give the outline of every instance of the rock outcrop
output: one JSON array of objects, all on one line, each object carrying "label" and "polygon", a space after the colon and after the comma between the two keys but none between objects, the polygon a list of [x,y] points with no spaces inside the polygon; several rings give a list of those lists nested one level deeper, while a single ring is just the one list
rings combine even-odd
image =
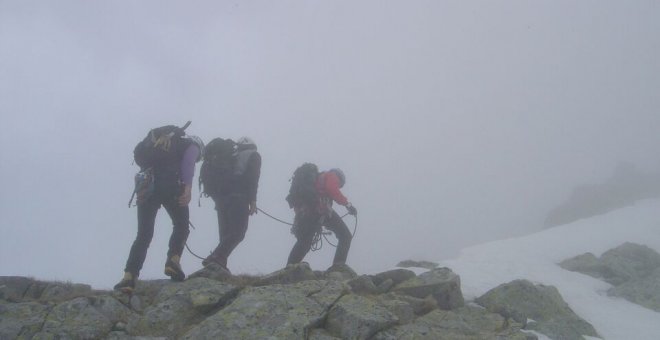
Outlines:
[{"label": "rock outcrop", "polygon": [[[373,275],[359,275],[346,266],[323,272],[314,271],[305,263],[288,267],[263,277],[233,276],[219,268],[206,268],[180,283],[163,280],[139,281],[133,296],[111,291],[96,291],[85,285],[45,282],[23,277],[0,277],[0,339],[227,339],[510,339],[536,339],[534,335],[524,332],[525,323],[502,314],[500,308],[484,308],[473,303],[465,303],[460,288],[460,278],[448,268],[437,268],[418,275],[407,269],[398,269]],[[485,306],[490,306],[490,299],[484,297]]]},{"label": "rock outcrop", "polygon": [[600,279],[613,285],[608,291],[608,295],[621,297],[650,309],[660,312],[660,254],[647,246],[631,243],[625,243],[620,246],[607,251],[599,258],[589,252],[563,261],[559,264],[563,269],[582,273]]},{"label": "rock outcrop", "polygon": [[561,296],[556,287],[543,285],[536,285],[526,280],[516,280],[492,289],[475,301],[490,311],[500,314],[508,320],[512,320],[528,329],[537,331],[554,339],[583,340],[583,335],[597,337],[597,333],[593,326],[575,314]]}]

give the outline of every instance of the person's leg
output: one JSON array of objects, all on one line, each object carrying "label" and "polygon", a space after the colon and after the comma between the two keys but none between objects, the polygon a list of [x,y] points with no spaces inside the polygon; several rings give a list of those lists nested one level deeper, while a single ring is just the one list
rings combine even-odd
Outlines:
[{"label": "person's leg", "polygon": [[336,250],[333,262],[333,265],[340,264],[345,264],[346,262],[352,239],[352,235],[350,231],[347,226],[339,215],[333,210],[331,216],[324,225],[326,228],[334,233],[338,240],[338,244]]},{"label": "person's leg", "polygon": [[146,257],[147,251],[153,236],[156,215],[160,205],[156,200],[151,200],[137,207],[137,215],[138,229],[136,238],[133,243],[126,263],[125,272],[128,272],[137,277],[142,267]]},{"label": "person's leg", "polygon": [[310,215],[297,214],[294,220],[294,229],[297,240],[292,249],[288,258],[287,264],[293,264],[301,262],[309,251],[312,245],[314,237],[317,232],[320,228],[319,220],[319,216],[314,214]]},{"label": "person's leg", "polygon": [[218,214],[222,216],[223,224],[220,229],[222,230],[220,243],[209,258],[227,269],[227,261],[229,256],[237,246],[244,238],[248,227],[249,215],[249,205],[247,199],[241,196],[236,196],[229,199],[222,207]]},{"label": "person's leg", "polygon": [[137,206],[137,219],[138,229],[136,238],[133,243],[126,263],[124,276],[122,280],[114,286],[114,289],[120,290],[130,294],[133,290],[137,279],[146,257],[147,251],[153,236],[155,220],[157,212],[160,206],[156,199],[152,197],[151,199]]},{"label": "person's leg", "polygon": [[189,210],[188,206],[180,206],[177,199],[172,199],[163,203],[164,206],[173,223],[173,228],[169,243],[169,247],[167,255],[167,259],[165,269],[165,274],[171,277],[172,280],[178,281],[182,281],[185,277],[180,265],[180,258],[183,252],[189,233]]}]

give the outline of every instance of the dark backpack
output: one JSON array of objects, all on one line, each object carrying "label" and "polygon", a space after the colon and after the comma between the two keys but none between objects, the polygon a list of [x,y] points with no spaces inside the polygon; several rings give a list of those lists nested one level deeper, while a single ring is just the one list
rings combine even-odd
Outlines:
[{"label": "dark backpack", "polygon": [[168,165],[179,161],[178,157],[184,142],[183,137],[185,134],[185,128],[189,125],[189,121],[184,127],[179,127],[172,125],[164,126],[152,129],[142,141],[138,143],[134,149],[134,158],[135,162],[142,170],[157,167]]},{"label": "dark backpack", "polygon": [[215,196],[229,193],[233,181],[236,145],[234,141],[230,139],[215,138],[208,143],[204,150],[204,159],[200,169],[199,184],[200,188],[200,192],[207,196]]},{"label": "dark backpack", "polygon": [[303,205],[314,206],[318,203],[319,198],[319,194],[316,187],[317,178],[319,174],[318,167],[312,163],[304,163],[295,170],[291,179],[291,184],[289,192],[286,198],[286,200],[291,208],[303,206]]}]

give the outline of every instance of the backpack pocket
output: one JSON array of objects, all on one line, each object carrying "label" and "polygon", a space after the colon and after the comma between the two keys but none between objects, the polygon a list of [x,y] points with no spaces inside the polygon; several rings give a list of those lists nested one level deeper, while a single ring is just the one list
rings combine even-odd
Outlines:
[{"label": "backpack pocket", "polygon": [[153,194],[155,189],[154,177],[153,170],[150,168],[137,173],[135,176],[135,186],[134,193],[136,196],[136,204],[140,205],[147,201]]}]

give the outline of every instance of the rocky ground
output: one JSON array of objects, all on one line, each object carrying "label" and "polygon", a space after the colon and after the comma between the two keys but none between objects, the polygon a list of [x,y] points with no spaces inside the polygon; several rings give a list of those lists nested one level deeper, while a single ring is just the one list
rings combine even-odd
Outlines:
[{"label": "rocky ground", "polygon": [[38,281],[23,277],[0,277],[0,339],[326,339],[536,339],[533,330],[558,339],[582,339],[582,335],[598,336],[593,327],[572,312],[554,287],[544,286],[521,280],[497,287],[474,301],[464,301],[460,285],[460,278],[448,268],[435,268],[418,275],[407,269],[397,269],[373,275],[358,275],[346,265],[326,272],[313,271],[304,262],[261,277],[233,276],[219,267],[208,266],[179,283],[162,280],[139,281],[133,295],[129,296],[118,292],[92,290],[89,285]]}]

